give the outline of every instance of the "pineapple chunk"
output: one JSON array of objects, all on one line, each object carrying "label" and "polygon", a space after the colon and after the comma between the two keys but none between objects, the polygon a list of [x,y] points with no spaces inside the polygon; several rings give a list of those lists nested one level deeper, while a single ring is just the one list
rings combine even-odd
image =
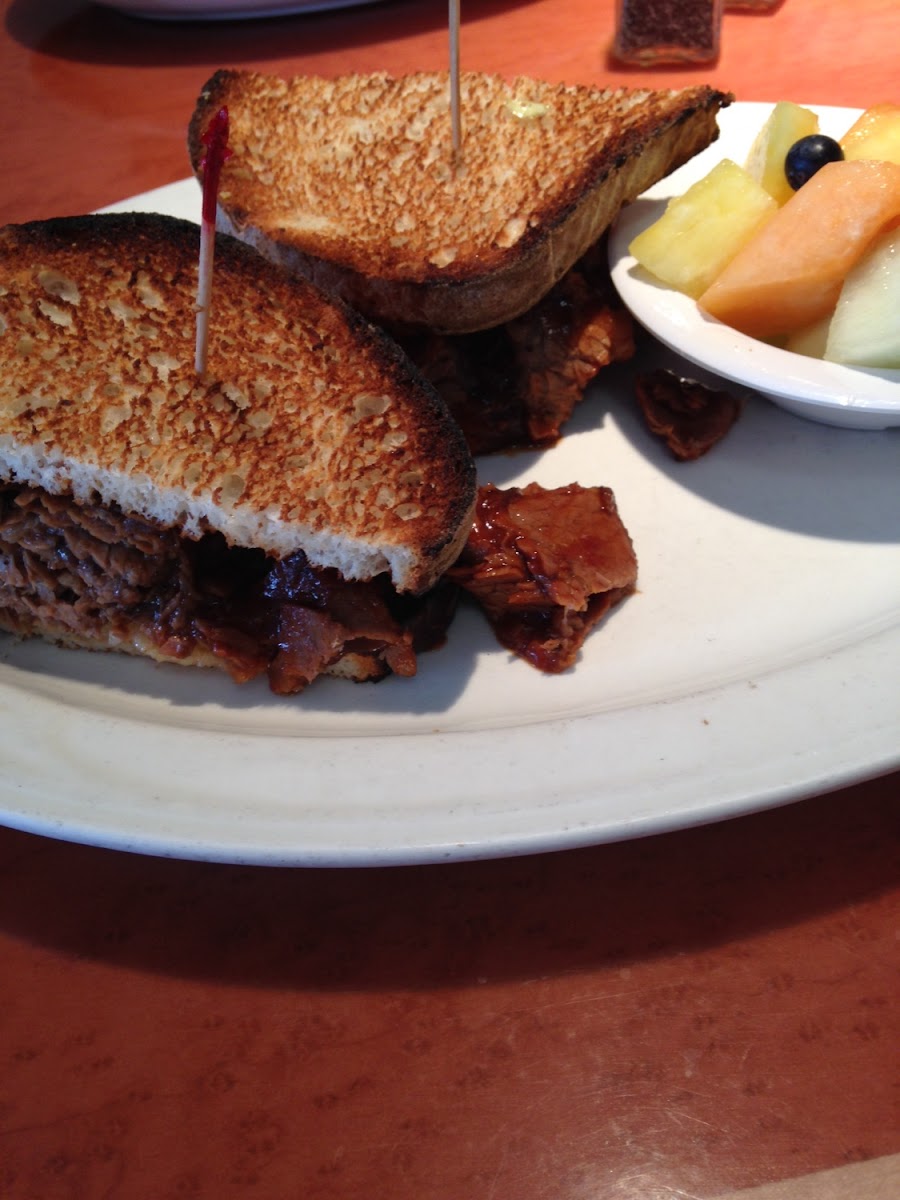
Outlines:
[{"label": "pineapple chunk", "polygon": [[811,110],[787,101],[780,101],[774,107],[769,117],[758,134],[751,148],[746,165],[748,172],[781,206],[793,195],[793,190],[787,180],[785,172],[785,159],[788,151],[796,141],[819,131],[819,117]]},{"label": "pineapple chunk", "polygon": [[868,108],[840,140],[845,159],[870,159],[894,162],[900,165],[900,104],[884,103]]},{"label": "pineapple chunk", "polygon": [[643,267],[664,283],[694,298],[699,297],[733,257],[777,210],[777,203],[741,166],[726,158],[679,197],[673,198],[660,218],[632,240],[629,251]]},{"label": "pineapple chunk", "polygon": [[835,307],[844,280],[853,267],[863,258],[876,238],[900,221],[900,165],[871,161],[828,162],[776,212],[755,238],[736,255],[697,302],[703,311],[745,334],[760,339],[786,338],[823,317]]},{"label": "pineapple chunk", "polygon": [[871,248],[849,273],[844,283],[830,324],[824,358],[832,361],[879,368],[900,368],[900,228],[896,228],[877,239]]}]

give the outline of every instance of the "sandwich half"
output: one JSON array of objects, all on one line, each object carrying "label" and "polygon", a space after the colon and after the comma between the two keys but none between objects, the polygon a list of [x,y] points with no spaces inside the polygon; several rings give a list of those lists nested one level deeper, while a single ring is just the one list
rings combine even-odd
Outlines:
[{"label": "sandwich half", "polygon": [[665,91],[590,88],[464,72],[460,81],[463,142],[458,166],[450,150],[450,83],[446,73],[350,75],[331,80],[306,75],[287,80],[247,71],[219,70],[203,87],[188,130],[189,156],[198,175],[204,152],[202,136],[214,112],[228,107],[232,156],[225,165],[218,202],[222,223],[269,255],[289,262],[377,321],[458,333],[478,331],[511,320],[533,306],[599,238],[625,204],[716,138],[716,114],[728,98],[707,86]]},{"label": "sandwich half", "polygon": [[0,238],[0,627],[23,636],[40,636],[68,645],[133,653],[180,664],[224,667],[238,682],[266,674],[275,692],[297,692],[323,671],[363,679],[415,672],[417,651],[441,641],[438,582],[467,541],[475,499],[475,465],[445,405],[392,342],[345,306],[221,234],[217,240],[208,370],[201,379],[193,369],[199,227],[161,215],[130,214],[77,217],[5,227]]},{"label": "sandwich half", "polygon": [[716,139],[716,115],[732,98],[708,86],[677,90],[605,89],[465,72],[460,78],[462,145],[458,160],[451,151],[450,83],[447,73],[350,75],[330,80],[306,75],[287,80],[243,70],[218,70],[203,87],[189,123],[188,146],[193,170],[200,175],[204,130],[221,107],[229,109],[232,155],[224,167],[217,222],[267,257],[327,288],[398,337],[452,405],[476,451],[552,442],[593,373],[633,351],[628,320],[607,284],[595,287],[596,262],[583,265],[623,206]]}]

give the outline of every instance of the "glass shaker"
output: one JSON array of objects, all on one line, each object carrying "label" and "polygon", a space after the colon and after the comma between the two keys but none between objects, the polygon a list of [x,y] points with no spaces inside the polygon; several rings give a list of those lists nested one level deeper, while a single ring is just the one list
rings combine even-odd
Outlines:
[{"label": "glass shaker", "polygon": [[616,34],[613,47],[613,55],[624,64],[642,66],[687,63],[712,63],[718,58],[723,0],[618,0]]}]

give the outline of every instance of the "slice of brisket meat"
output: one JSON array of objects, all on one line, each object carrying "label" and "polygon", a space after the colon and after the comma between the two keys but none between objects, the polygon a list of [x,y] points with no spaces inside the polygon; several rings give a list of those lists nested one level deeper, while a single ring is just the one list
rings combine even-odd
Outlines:
[{"label": "slice of brisket meat", "polygon": [[742,410],[741,400],[726,390],[713,389],[695,380],[685,378],[669,370],[661,369],[639,373],[635,378],[635,391],[639,406],[649,430],[664,441],[675,458],[680,461],[692,461],[707,453],[724,438],[737,420]]},{"label": "slice of brisket meat", "polygon": [[553,446],[591,381],[605,365],[630,358],[634,352],[633,324],[616,296],[605,267],[605,243],[569,271],[540,303],[520,317],[496,328],[468,335],[394,334],[425,376],[441,394],[462,429],[472,454]]},{"label": "slice of brisket meat", "polygon": [[385,575],[363,584],[347,582],[338,572],[313,568],[301,551],[279,562],[256,550],[229,547],[220,534],[209,534],[196,541],[99,503],[85,504],[38,489],[10,484],[0,486],[0,627],[25,636],[44,634],[78,644],[153,646],[156,656],[180,661],[198,654],[215,657],[239,683],[265,673],[274,693],[297,693],[323,671],[342,673],[357,679],[378,679],[389,673],[414,675],[417,653],[441,645],[454,610],[456,589],[447,583],[423,598],[399,597]]},{"label": "slice of brisket meat", "polygon": [[499,489],[489,484],[479,488],[474,528],[458,562],[447,577],[471,594],[483,609],[501,645],[545,672],[558,673],[572,666],[588,633],[613,606],[635,590],[638,563],[630,539],[618,513],[614,496],[609,488],[574,485],[550,490],[533,483],[524,488]]}]

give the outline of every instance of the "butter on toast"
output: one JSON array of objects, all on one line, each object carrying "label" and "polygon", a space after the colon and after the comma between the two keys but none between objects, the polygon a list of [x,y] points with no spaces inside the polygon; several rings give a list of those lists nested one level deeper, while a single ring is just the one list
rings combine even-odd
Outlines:
[{"label": "butter on toast", "polygon": [[454,562],[469,532],[475,496],[474,466],[458,428],[437,396],[388,338],[304,280],[293,279],[234,239],[218,235],[208,372],[200,379],[193,368],[199,227],[161,215],[130,214],[77,217],[0,229],[0,482],[31,486],[85,505],[101,504],[191,537],[218,531],[231,546],[258,548],[278,559],[302,549],[310,563],[361,581],[387,571],[398,591],[423,592]]},{"label": "butter on toast", "polygon": [[287,80],[248,71],[220,70],[204,85],[190,121],[187,148],[198,176],[204,151],[202,136],[214,111],[228,107],[232,156],[224,167],[219,198],[219,227],[250,243],[265,256],[309,277],[376,321],[395,327],[425,327],[447,333],[469,333],[510,321],[536,304],[611,224],[622,206],[717,138],[716,114],[732,97],[705,85],[675,90],[598,89],[463,72],[460,82],[463,138],[460,163],[454,167],[451,145],[449,80],[446,73],[352,75],[330,80],[306,75]]}]

